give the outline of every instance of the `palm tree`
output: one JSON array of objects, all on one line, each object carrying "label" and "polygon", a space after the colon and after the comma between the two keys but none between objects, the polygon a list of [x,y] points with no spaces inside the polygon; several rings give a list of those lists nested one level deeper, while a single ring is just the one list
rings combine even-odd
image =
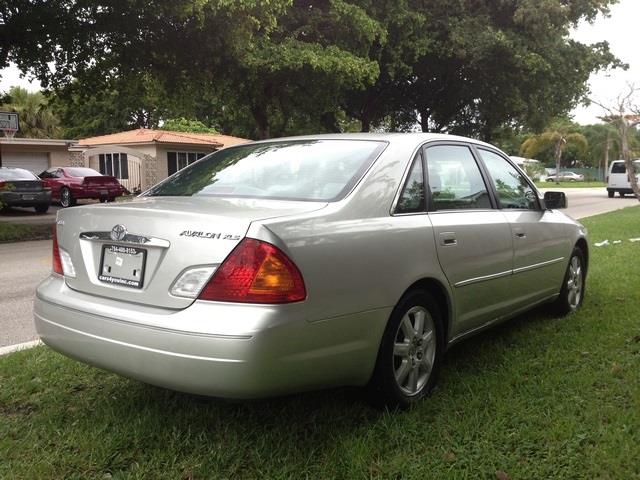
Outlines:
[{"label": "palm tree", "polygon": [[572,127],[570,124],[554,124],[551,128],[540,134],[529,138],[522,143],[520,150],[521,155],[529,158],[533,158],[541,152],[550,148],[554,148],[554,158],[556,166],[556,172],[555,181],[559,183],[560,168],[562,153],[568,145],[573,145],[583,152],[587,149],[588,142],[585,136],[579,133],[569,132]]},{"label": "palm tree", "polygon": [[9,90],[7,97],[9,101],[0,107],[4,110],[15,112],[19,114],[20,128],[16,135],[17,137],[36,138],[54,138],[60,135],[61,131],[58,119],[49,106],[45,95],[41,92],[30,92],[23,88],[15,86]]}]

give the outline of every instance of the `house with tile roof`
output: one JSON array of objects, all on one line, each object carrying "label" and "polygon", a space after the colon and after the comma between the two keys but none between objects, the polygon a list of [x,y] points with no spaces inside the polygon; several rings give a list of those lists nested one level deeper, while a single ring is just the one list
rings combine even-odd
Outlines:
[{"label": "house with tile roof", "polygon": [[116,176],[122,184],[132,192],[145,190],[156,183],[210,153],[226,147],[249,142],[251,140],[219,134],[179,132],[141,128],[112,134],[82,139],[69,148],[69,165],[74,166],[82,166],[92,168],[104,174]]}]

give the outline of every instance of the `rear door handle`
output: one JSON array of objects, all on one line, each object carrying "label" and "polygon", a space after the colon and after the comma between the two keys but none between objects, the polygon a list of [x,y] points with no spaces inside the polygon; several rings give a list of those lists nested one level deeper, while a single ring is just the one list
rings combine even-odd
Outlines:
[{"label": "rear door handle", "polygon": [[439,234],[440,240],[440,245],[445,246],[456,246],[457,244],[457,240],[455,232],[444,232]]},{"label": "rear door handle", "polygon": [[515,237],[518,238],[522,239],[526,238],[526,232],[520,227],[516,227],[513,229]]}]

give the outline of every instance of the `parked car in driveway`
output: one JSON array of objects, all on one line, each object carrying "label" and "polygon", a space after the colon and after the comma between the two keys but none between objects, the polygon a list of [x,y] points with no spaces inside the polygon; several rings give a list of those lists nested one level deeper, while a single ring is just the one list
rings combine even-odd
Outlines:
[{"label": "parked car in driveway", "polygon": [[[611,162],[606,180],[608,197],[613,198],[616,192],[622,197],[627,194],[634,194],[631,185],[629,171],[628,173],[624,160],[616,160]],[[636,177],[640,183],[640,159],[636,159],[632,161],[636,171]]]},{"label": "parked car in driveway", "polygon": [[53,249],[53,274],[39,285],[33,310],[40,338],[51,347],[75,359],[149,383],[181,391],[228,398],[253,398],[342,385],[367,386],[375,401],[406,408],[431,391],[447,347],[540,304],[549,303],[563,315],[577,310],[583,301],[589,254],[584,226],[556,210],[567,205],[563,192],[546,192],[542,198],[532,183],[505,154],[488,144],[467,138],[432,134],[353,134],[298,137],[258,142],[223,149],[174,174],[134,200],[104,205],[90,205],[59,211]]},{"label": "parked car in driveway", "polygon": [[568,182],[577,181],[584,181],[584,175],[575,173],[570,171],[562,172],[558,175],[554,172],[546,177],[546,182],[565,181],[570,181]]},{"label": "parked car in driveway", "polygon": [[75,205],[78,199],[98,199],[102,202],[107,202],[112,201],[116,198],[125,194],[126,190],[118,181],[115,177],[104,175],[90,168],[80,167],[53,167],[41,173],[40,177],[52,191],[52,199],[59,202],[63,207],[67,207]]},{"label": "parked car in driveway", "polygon": [[51,202],[51,190],[45,187],[43,182],[39,178],[29,171],[21,168],[5,167],[0,167],[0,207],[5,205],[9,207],[33,207],[37,213],[47,213]]}]

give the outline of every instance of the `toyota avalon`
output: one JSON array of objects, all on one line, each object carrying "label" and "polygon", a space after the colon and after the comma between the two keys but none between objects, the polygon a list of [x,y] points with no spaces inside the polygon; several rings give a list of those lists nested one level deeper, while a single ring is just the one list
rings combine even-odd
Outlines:
[{"label": "toyota avalon", "polygon": [[563,193],[547,192],[543,198],[525,174],[502,152],[488,144],[466,138],[432,134],[352,134],[299,137],[258,142],[222,149],[183,169],[129,202],[89,205],[59,211],[53,245],[53,272],[38,288],[34,311],[37,330],[44,343],[65,355],[124,376],[175,390],[219,397],[247,399],[344,385],[367,386],[374,400],[393,406],[408,407],[432,390],[445,350],[455,343],[545,302],[564,315],[577,310],[583,301],[589,255],[585,227],[557,210],[567,205]]}]

